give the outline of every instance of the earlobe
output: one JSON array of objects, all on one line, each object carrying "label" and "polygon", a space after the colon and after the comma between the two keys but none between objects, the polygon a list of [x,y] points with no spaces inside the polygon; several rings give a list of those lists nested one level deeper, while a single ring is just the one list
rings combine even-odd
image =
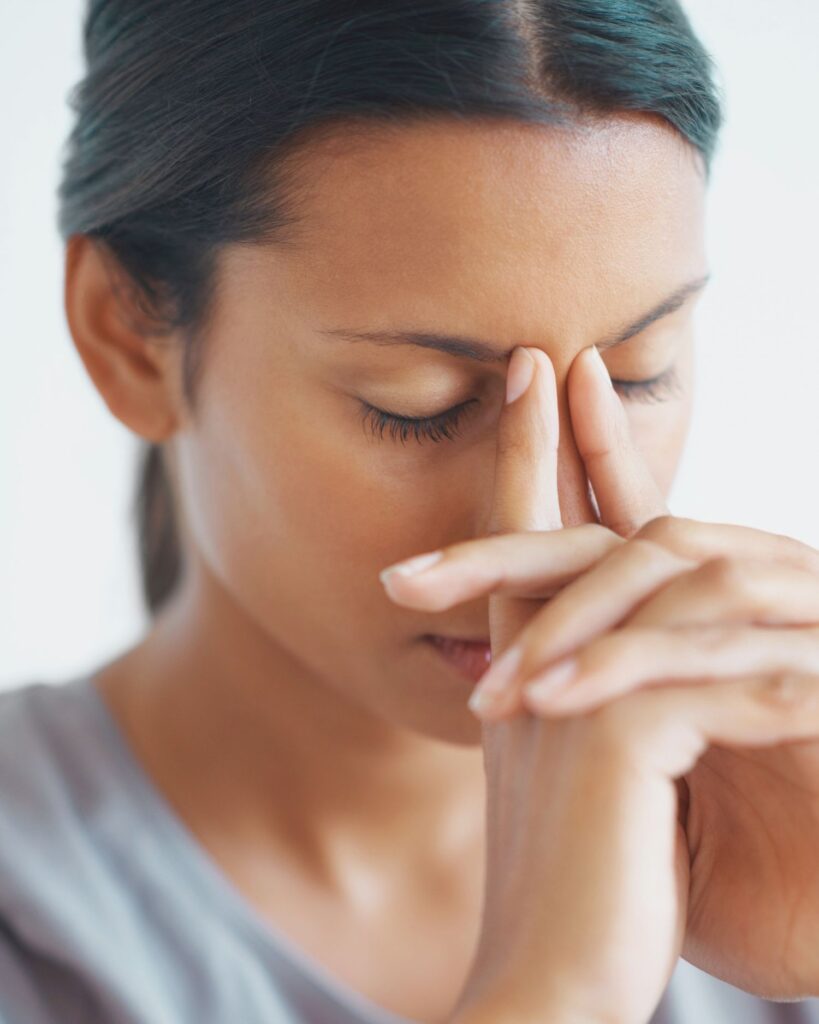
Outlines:
[{"label": "earlobe", "polygon": [[130,297],[125,275],[103,243],[84,235],[73,235],[67,242],[65,254],[64,307],[71,337],[87,373],[111,413],[130,430],[146,440],[163,441],[171,435],[178,423],[176,379],[178,356],[173,337],[152,333],[147,317]]}]

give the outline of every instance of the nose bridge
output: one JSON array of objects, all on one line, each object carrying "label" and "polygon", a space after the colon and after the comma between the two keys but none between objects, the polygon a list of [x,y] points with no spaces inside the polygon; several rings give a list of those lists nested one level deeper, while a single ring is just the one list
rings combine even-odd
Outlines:
[{"label": "nose bridge", "polygon": [[[599,519],[589,484],[584,462],[575,441],[565,384],[561,386],[560,377],[557,392],[558,399],[559,441],[557,467],[558,486],[561,520],[564,528],[590,523],[597,523]],[[495,457],[495,446],[493,441],[481,454],[481,473],[486,472],[489,486],[481,491],[483,499],[478,502],[480,510],[473,522],[473,536],[485,536],[488,531],[493,498],[491,462],[483,462],[484,458],[492,461]]]}]

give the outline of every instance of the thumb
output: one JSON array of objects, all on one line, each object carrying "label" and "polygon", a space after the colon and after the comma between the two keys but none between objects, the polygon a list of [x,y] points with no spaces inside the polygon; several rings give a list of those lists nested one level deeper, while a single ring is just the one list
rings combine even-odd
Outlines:
[{"label": "thumb", "polygon": [[[563,525],[559,505],[557,467],[559,436],[559,421],[556,380],[552,362],[541,349],[518,347],[512,353],[507,374],[507,396],[499,421],[493,495],[489,527],[489,535],[513,532],[561,529]],[[538,599],[489,594],[489,622],[493,661],[543,604]]]}]

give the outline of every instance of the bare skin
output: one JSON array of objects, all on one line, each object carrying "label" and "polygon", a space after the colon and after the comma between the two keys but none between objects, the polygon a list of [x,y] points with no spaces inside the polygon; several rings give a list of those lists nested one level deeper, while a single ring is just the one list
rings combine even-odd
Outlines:
[{"label": "bare skin", "polygon": [[[68,244],[65,307],[77,350],[109,410],[136,435],[167,443],[185,519],[188,571],[182,588],[140,643],[96,671],[95,679],[152,781],[251,905],[338,978],[380,1005],[418,1021],[444,1021],[463,983],[477,940],[484,861],[484,782],[480,723],[466,706],[472,688],[420,639],[427,633],[489,638],[488,600],[485,596],[438,615],[395,606],[377,578],[387,564],[487,533],[507,358],[518,343],[544,350],[556,369],[560,423],[558,482],[563,526],[597,521],[566,403],[565,374],[580,350],[618,332],[706,271],[703,237],[705,185],[697,156],[675,131],[656,118],[622,114],[576,132],[496,122],[409,124],[352,145],[318,144],[301,166],[306,190],[296,248],[235,247],[224,251],[197,416],[190,415],[181,396],[179,346],[148,341],[132,328],[95,249],[78,235]],[[613,379],[643,380],[676,366],[678,386],[660,401],[626,400],[631,431],[662,492],[668,495],[688,430],[692,401],[694,292],[682,305],[603,357]],[[412,329],[468,335],[493,345],[498,361],[480,362],[415,346],[349,342],[320,333],[339,329]],[[405,416],[434,415],[470,399],[456,438],[438,442],[380,438],[362,426],[360,400]]]},{"label": "bare skin", "polygon": [[[819,552],[794,538],[729,524],[703,522],[672,516],[629,432],[625,410],[592,346],[573,362],[567,385],[575,434],[600,510],[601,522],[562,529],[557,482],[557,391],[552,365],[541,349],[516,349],[509,371],[511,385],[527,366],[537,369],[525,395],[506,405],[499,424],[491,535],[451,545],[431,566],[406,576],[398,566],[385,575],[387,592],[403,606],[444,611],[483,594],[488,595],[493,651],[500,656],[473,695],[485,723],[489,868],[479,953],[455,1018],[459,1023],[647,1024],[680,956],[728,983],[769,1000],[802,999],[819,991],[819,960],[813,940],[819,913],[817,743],[819,718]],[[553,689],[568,652],[576,659],[579,675]],[[512,647],[495,646],[496,637],[513,637]],[[524,714],[509,717],[523,697]]]}]

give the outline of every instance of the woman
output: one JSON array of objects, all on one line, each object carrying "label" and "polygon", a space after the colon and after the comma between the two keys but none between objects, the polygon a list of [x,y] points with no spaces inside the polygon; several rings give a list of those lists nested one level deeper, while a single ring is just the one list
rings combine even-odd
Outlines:
[{"label": "woman", "polygon": [[[60,190],[67,322],[82,362],[113,415],[146,443],[139,490],[140,552],[152,627],[134,647],[60,688],[31,683],[0,699],[0,1009],[13,1024],[143,1021],[522,1022],[819,1020],[810,1003],[772,1003],[819,993],[811,936],[819,918],[811,860],[819,844],[815,762],[819,554],[793,539],[673,518],[665,504],[690,420],[693,359],[692,309],[708,275],[702,234],[706,180],[721,118],[707,57],[674,0],[452,0],[436,3],[93,0],[84,25],[88,72],[73,96],[76,113]],[[572,692],[597,706],[564,713],[522,683],[570,653],[589,671]],[[507,658],[494,704],[466,705],[491,651]],[[444,551],[428,577],[381,571],[410,556]]]}]

